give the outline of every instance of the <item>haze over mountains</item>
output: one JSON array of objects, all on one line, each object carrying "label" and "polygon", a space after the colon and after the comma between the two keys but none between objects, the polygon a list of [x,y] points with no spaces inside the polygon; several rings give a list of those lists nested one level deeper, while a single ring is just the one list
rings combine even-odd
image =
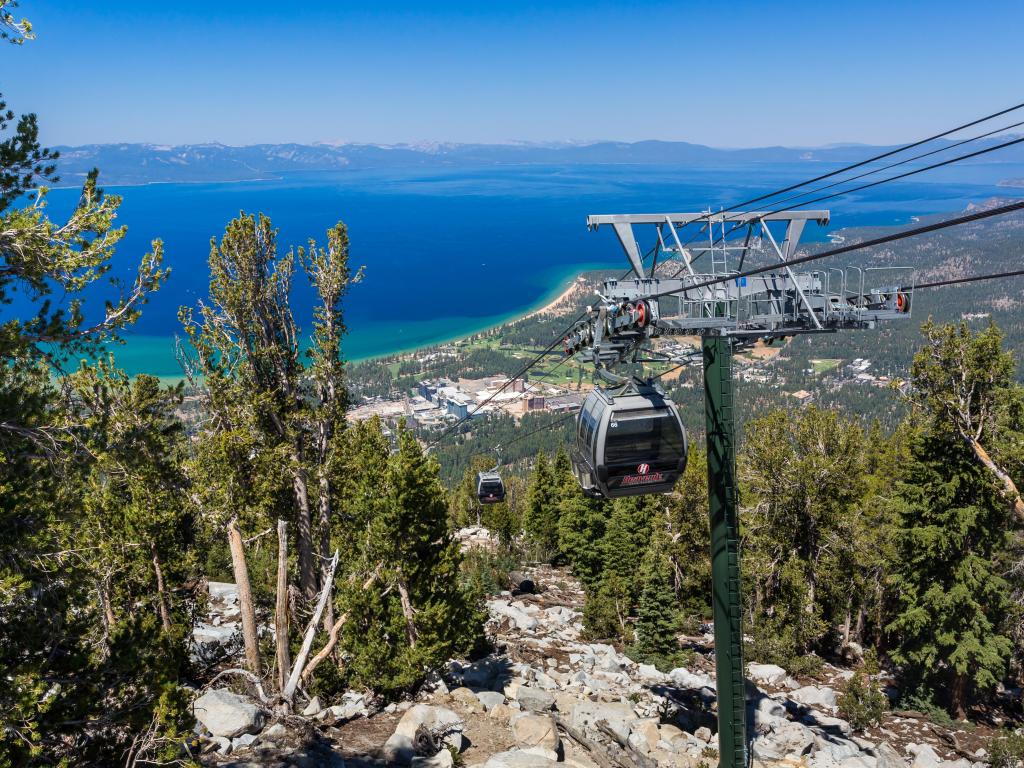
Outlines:
[{"label": "haze over mountains", "polygon": [[[737,149],[722,149],[692,143],[649,140],[637,142],[467,144],[433,143],[385,145],[375,144],[265,144],[237,147],[214,143],[172,146],[151,144],[100,144],[53,147],[61,152],[59,170],[63,186],[77,184],[91,168],[100,167],[104,184],[235,181],[271,178],[289,172],[406,168],[451,168],[502,165],[567,165],[608,164],[732,166],[762,163],[850,163],[884,151],[891,147],[848,144],[815,148],[772,147]],[[925,162],[935,162],[1004,142],[1009,136],[994,137],[929,157]],[[1024,162],[1024,150],[1018,145],[968,162],[1007,163]],[[929,145],[930,149],[943,145],[938,141]]]}]

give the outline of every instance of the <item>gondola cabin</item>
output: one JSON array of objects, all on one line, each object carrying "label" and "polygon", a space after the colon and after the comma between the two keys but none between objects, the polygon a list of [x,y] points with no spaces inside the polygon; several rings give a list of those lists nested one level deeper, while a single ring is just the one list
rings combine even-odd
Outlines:
[{"label": "gondola cabin", "polygon": [[502,479],[496,471],[478,472],[477,481],[477,493],[478,501],[482,504],[488,504],[499,503],[505,500],[506,491]]},{"label": "gondola cabin", "polygon": [[585,494],[597,498],[609,498],[670,492],[685,469],[687,458],[687,438],[675,404],[655,387],[631,385],[621,395],[597,388],[588,395],[577,417],[576,443],[572,455],[573,471]]}]

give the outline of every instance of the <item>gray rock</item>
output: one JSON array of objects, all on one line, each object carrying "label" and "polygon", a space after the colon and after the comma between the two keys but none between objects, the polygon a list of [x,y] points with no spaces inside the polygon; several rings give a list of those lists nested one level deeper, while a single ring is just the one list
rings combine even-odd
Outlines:
[{"label": "gray rock", "polygon": [[351,703],[349,704],[335,705],[323,710],[317,715],[317,719],[324,720],[331,718],[338,720],[350,720],[366,714],[365,709],[361,703]]},{"label": "gray rock", "polygon": [[307,706],[302,711],[302,715],[308,717],[317,716],[322,710],[322,705],[318,696],[314,696]]},{"label": "gray rock", "polygon": [[197,718],[209,732],[216,736],[231,738],[247,733],[256,733],[261,729],[263,722],[263,713],[255,703],[226,689],[215,689],[205,693],[193,702],[193,712]]},{"label": "gray rock", "polygon": [[258,738],[258,736],[251,734],[244,734],[240,736],[232,739],[232,749],[233,751],[251,746]]},{"label": "gray rock", "polygon": [[479,691],[476,695],[479,700],[483,705],[486,711],[490,711],[496,706],[503,703],[506,700],[504,694],[496,691]]},{"label": "gray rock", "polygon": [[507,676],[507,660],[502,657],[490,656],[467,665],[455,662],[452,666],[452,674],[461,684],[474,690],[490,690],[501,686],[508,681],[502,678]]},{"label": "gray rock", "polygon": [[559,763],[546,757],[519,750],[509,750],[492,756],[484,763],[483,768],[557,768]]},{"label": "gray rock", "polygon": [[212,736],[210,740],[216,747],[217,754],[228,756],[232,750],[232,740],[223,736]]},{"label": "gray rock", "polygon": [[850,758],[861,754],[860,746],[856,743],[838,736],[828,735],[820,735],[816,737],[816,741],[819,751],[828,755],[835,761],[840,762]]},{"label": "gray rock", "polygon": [[193,661],[200,664],[213,664],[224,657],[232,655],[241,649],[244,644],[239,625],[235,624],[224,624],[218,625],[210,623],[201,622],[193,628],[190,655]]},{"label": "gray rock", "polygon": [[288,733],[287,727],[281,723],[276,723],[263,731],[261,735],[261,739],[280,739],[286,737]]},{"label": "gray rock", "polygon": [[559,687],[556,681],[549,675],[547,673],[537,671],[534,676],[534,685],[539,688],[545,690],[557,690]]},{"label": "gray rock", "polygon": [[766,696],[757,700],[754,712],[754,720],[755,730],[760,733],[765,734],[769,732],[772,728],[786,721],[786,711],[785,706],[776,700]]},{"label": "gray rock", "polygon": [[485,706],[475,693],[467,687],[459,687],[452,690],[449,694],[453,700],[461,704],[472,711],[481,712],[485,712]]},{"label": "gray rock", "polygon": [[454,759],[450,750],[446,748],[441,750],[436,754],[430,757],[416,756],[411,759],[411,768],[453,768],[454,764]]},{"label": "gray rock", "polygon": [[538,620],[530,615],[520,608],[509,604],[502,600],[491,600],[487,602],[487,608],[490,615],[499,617],[508,618],[515,627],[520,630],[528,631],[536,629],[539,624]]},{"label": "gray rock", "polygon": [[765,760],[777,760],[790,756],[799,757],[810,753],[815,746],[816,742],[814,733],[808,728],[799,723],[785,721],[773,725],[768,733],[754,738],[753,747],[758,757]]},{"label": "gray rock", "polygon": [[937,768],[941,762],[937,754],[931,746],[927,744],[908,744],[906,748],[908,752],[912,755],[913,759],[911,764],[912,768]]},{"label": "gray rock", "polygon": [[556,702],[553,693],[528,686],[518,686],[511,697],[521,705],[523,709],[535,712],[541,712],[551,710]]},{"label": "gray rock", "polygon": [[558,730],[553,717],[549,715],[522,714],[512,719],[512,735],[517,747],[522,751],[548,758],[557,761],[561,744]]},{"label": "gray rock", "polygon": [[629,743],[636,749],[643,753],[649,753],[657,748],[659,742],[662,741],[662,735],[659,730],[657,718],[643,718],[645,719],[635,721],[631,726],[631,732],[629,738]]},{"label": "gray rock", "polygon": [[637,673],[641,680],[648,682],[660,683],[669,680],[668,675],[659,671],[654,665],[644,664],[638,665]]},{"label": "gray rock", "polygon": [[211,600],[229,603],[237,603],[238,599],[238,592],[237,585],[233,583],[221,582],[208,582],[208,590]]},{"label": "gray rock", "polygon": [[419,727],[427,728],[443,744],[461,750],[463,746],[463,723],[460,717],[450,709],[422,704],[418,704],[409,708],[398,723],[395,731],[385,744],[383,750],[386,758],[393,762],[409,763],[414,755],[414,740]]},{"label": "gray rock", "polygon": [[838,763],[842,768],[877,768],[877,760],[875,757],[862,753],[860,754],[843,760]]},{"label": "gray rock", "polygon": [[582,729],[596,730],[598,721],[604,720],[610,728],[623,743],[627,740],[633,724],[639,719],[630,705],[622,703],[605,703],[582,701],[573,708],[570,717],[572,726]]},{"label": "gray rock", "polygon": [[831,711],[835,710],[837,703],[837,695],[836,691],[826,686],[805,686],[790,693],[790,697],[797,702],[810,706],[822,707]]},{"label": "gray rock", "polygon": [[668,674],[674,685],[687,690],[698,690],[702,688],[715,688],[715,680],[706,674],[700,673],[693,673],[684,668],[675,668]]},{"label": "gray rock", "polygon": [[771,664],[764,664],[750,663],[747,667],[749,676],[754,680],[761,683],[766,683],[774,685],[779,685],[787,678],[787,672],[782,667]]},{"label": "gray rock", "polygon": [[703,726],[695,730],[694,735],[697,739],[706,743],[710,743],[712,741],[713,735],[709,728]]},{"label": "gray rock", "polygon": [[852,732],[852,726],[847,721],[812,710],[801,719],[805,724],[818,727],[827,733],[838,734],[849,736]]}]

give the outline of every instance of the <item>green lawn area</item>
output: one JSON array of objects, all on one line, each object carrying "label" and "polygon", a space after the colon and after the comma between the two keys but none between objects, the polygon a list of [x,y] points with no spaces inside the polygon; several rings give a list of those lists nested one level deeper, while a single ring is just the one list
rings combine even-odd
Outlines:
[{"label": "green lawn area", "polygon": [[842,359],[813,359],[809,361],[816,376],[834,370],[839,367]]}]

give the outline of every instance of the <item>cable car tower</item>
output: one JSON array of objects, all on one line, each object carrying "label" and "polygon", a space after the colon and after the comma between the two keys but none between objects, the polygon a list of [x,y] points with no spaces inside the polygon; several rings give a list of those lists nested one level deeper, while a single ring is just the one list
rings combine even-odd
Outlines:
[{"label": "cable car tower", "polygon": [[[705,402],[720,763],[723,768],[745,768],[748,762],[746,732],[742,638],[738,511],[733,402],[732,355],[736,349],[798,335],[874,328],[877,323],[910,318],[913,286],[897,279],[903,267],[826,269],[795,273],[790,265],[807,222],[827,225],[830,212],[823,210],[755,212],[595,215],[587,218],[589,230],[611,225],[626,255],[633,275],[604,281],[599,300],[563,339],[565,353],[593,363],[599,376],[610,384],[654,387],[652,380],[645,382],[614,373],[615,366],[651,362],[681,365],[702,358]],[[614,468],[599,465],[606,451],[602,442],[609,426],[590,416],[585,403],[577,423],[579,466],[573,467],[586,493],[606,489],[608,496],[619,495],[607,480]],[[657,339],[668,336],[701,337],[701,351],[658,350]],[[653,262],[647,271],[634,228],[642,226],[654,237]],[[641,462],[628,482],[643,483],[651,470],[645,457]],[[666,484],[653,482],[647,492],[668,492],[681,470]],[[685,244],[679,233],[701,227]],[[769,260],[756,268],[747,259]],[[671,275],[665,275],[673,261],[679,265]],[[707,243],[689,246],[706,234]],[[694,265],[704,255],[700,273]],[[648,388],[648,400],[658,404]]]}]

